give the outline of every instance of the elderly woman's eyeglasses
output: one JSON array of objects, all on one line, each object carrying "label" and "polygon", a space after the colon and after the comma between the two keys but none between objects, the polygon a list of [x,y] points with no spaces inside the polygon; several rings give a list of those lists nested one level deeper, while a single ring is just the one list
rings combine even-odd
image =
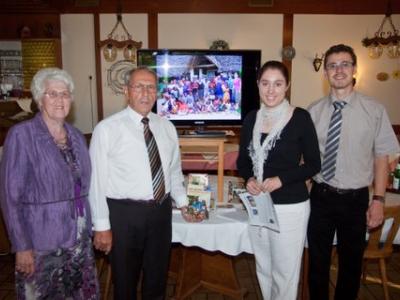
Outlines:
[{"label": "elderly woman's eyeglasses", "polygon": [[71,93],[67,91],[58,92],[53,90],[52,90],[44,93],[44,95],[48,96],[49,99],[54,100],[59,99],[57,98],[67,99],[71,99]]},{"label": "elderly woman's eyeglasses", "polygon": [[133,89],[134,92],[139,93],[144,92],[144,90],[147,90],[148,93],[155,93],[157,91],[157,87],[156,86],[151,84],[147,85],[141,84],[129,84],[128,86],[132,89]]},{"label": "elderly woman's eyeglasses", "polygon": [[349,69],[349,68],[353,67],[354,63],[349,61],[341,61],[343,62],[334,63],[330,63],[326,65],[326,69],[329,70],[335,70],[341,68],[345,69]]}]

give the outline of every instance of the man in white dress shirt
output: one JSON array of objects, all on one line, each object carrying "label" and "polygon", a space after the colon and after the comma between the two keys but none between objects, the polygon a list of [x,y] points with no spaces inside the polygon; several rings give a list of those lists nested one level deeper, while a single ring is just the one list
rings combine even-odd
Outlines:
[{"label": "man in white dress shirt", "polygon": [[[177,207],[182,207],[182,214],[186,220],[191,220],[186,210],[187,202],[186,192],[183,183],[184,179],[182,174],[178,139],[175,127],[166,119],[151,112],[152,107],[156,100],[157,92],[156,74],[148,68],[140,67],[130,72],[125,90],[125,96],[128,103],[127,108],[101,121],[94,130],[90,147],[91,160],[93,169],[89,196],[94,228],[94,245],[97,249],[110,254],[114,286],[114,299],[136,299],[136,290],[141,271],[143,270],[142,299],[164,299],[172,234],[171,223],[172,216],[171,199],[175,200]],[[153,192],[153,178],[149,155],[145,140],[143,118],[147,118],[149,128],[155,139],[161,161],[164,185],[162,199],[156,199],[156,192]]]}]

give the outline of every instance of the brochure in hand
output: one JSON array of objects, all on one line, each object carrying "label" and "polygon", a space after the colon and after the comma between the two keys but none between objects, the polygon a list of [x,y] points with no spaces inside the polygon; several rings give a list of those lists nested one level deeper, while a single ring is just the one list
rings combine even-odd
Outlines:
[{"label": "brochure in hand", "polygon": [[189,213],[193,215],[202,219],[208,218],[208,210],[210,207],[210,203],[211,193],[209,185],[208,174],[189,174],[188,186],[187,191],[187,196],[189,201],[189,205],[188,207]]},{"label": "brochure in hand", "polygon": [[269,193],[261,193],[258,195],[252,195],[247,192],[239,194],[239,196],[245,206],[248,213],[249,219],[249,224],[252,225],[265,227],[276,232],[280,232],[278,220],[275,208],[273,202]]}]

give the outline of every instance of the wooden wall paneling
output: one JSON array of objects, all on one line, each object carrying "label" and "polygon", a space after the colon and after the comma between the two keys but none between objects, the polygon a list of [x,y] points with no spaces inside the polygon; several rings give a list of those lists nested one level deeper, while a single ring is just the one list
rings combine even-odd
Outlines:
[{"label": "wooden wall paneling", "polygon": [[153,48],[154,49],[158,48],[158,14],[153,12],[148,14],[148,42],[149,40],[148,47],[149,49]]},{"label": "wooden wall paneling", "polygon": [[103,100],[102,85],[101,62],[101,52],[98,46],[100,42],[100,18],[98,13],[94,13],[94,23],[95,45],[95,53],[96,75],[96,79],[97,101],[97,112],[98,122],[102,120],[104,115],[103,108]]},{"label": "wooden wall paneling", "polygon": [[[365,0],[323,0],[275,0],[272,7],[253,7],[249,6],[249,0],[222,0],[218,1],[212,0],[162,0],[142,1],[122,0],[121,5],[124,13],[229,13],[272,13],[295,14],[384,14],[386,11],[387,1]],[[3,0],[2,9],[5,13],[34,13],[53,12],[57,10],[61,13],[115,13],[119,0],[115,0],[99,1],[98,5],[85,7],[75,4],[75,1],[67,0],[48,0],[49,5],[37,5],[38,0]],[[400,1],[396,0],[391,0],[392,10],[392,14],[400,13]],[[15,5],[19,2],[24,2],[24,5]]]},{"label": "wooden wall paneling", "polygon": [[59,68],[63,68],[62,56],[62,52],[61,39],[56,39],[54,40],[55,50],[55,54],[56,64]]},{"label": "wooden wall paneling", "polygon": [[65,0],[1,0],[1,6],[4,11],[14,13],[18,12],[29,13],[58,13],[62,8],[62,4],[64,4]]},{"label": "wooden wall paneling", "polygon": [[60,14],[33,14],[29,15],[23,14],[0,14],[0,39],[6,40],[19,39],[21,38],[20,31],[26,25],[30,30],[30,36],[26,36],[26,38],[61,38],[60,21]]},{"label": "wooden wall paneling", "polygon": [[[286,14],[284,15],[283,24],[283,43],[282,48],[288,46],[293,46],[293,14]],[[289,78],[291,78],[292,68],[292,60],[288,60],[284,59],[282,61],[284,65],[288,68],[289,74]],[[289,86],[289,88],[286,93],[289,100],[290,101],[291,90],[291,86]]]}]

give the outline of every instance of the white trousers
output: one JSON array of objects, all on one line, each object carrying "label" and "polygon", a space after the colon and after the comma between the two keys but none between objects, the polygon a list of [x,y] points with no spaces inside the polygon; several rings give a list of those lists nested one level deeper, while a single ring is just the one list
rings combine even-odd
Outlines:
[{"label": "white trousers", "polygon": [[295,300],[297,297],[297,293],[302,257],[306,235],[308,222],[310,211],[310,205],[309,201],[299,203],[284,205],[275,205],[276,210],[280,227],[280,232],[278,233],[263,227],[253,226],[249,226],[250,237],[256,261],[256,270],[259,283],[264,300]]}]

